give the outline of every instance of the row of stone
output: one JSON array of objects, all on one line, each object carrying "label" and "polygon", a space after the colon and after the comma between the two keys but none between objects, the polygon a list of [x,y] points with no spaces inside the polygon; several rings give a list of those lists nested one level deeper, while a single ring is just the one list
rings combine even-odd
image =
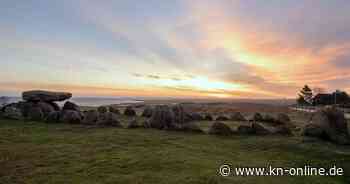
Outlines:
[{"label": "row of stone", "polygon": [[[306,123],[301,132],[303,136],[315,137],[333,142],[337,144],[347,145],[350,144],[350,137],[348,129],[348,124],[343,112],[334,107],[327,107],[314,113],[310,121]],[[239,126],[237,130],[233,131],[229,126],[221,122],[216,122],[210,127],[209,132],[211,134],[223,135],[242,134],[269,135],[277,134],[284,135],[291,135],[292,131],[289,129],[291,120],[287,114],[280,114],[275,118],[268,114],[264,116],[258,113],[253,116],[253,121],[243,125]],[[180,105],[178,105],[171,108],[168,106],[156,106],[150,121],[150,125],[152,128],[176,130],[184,129],[184,127],[198,130],[199,128],[188,122],[185,118],[187,114]],[[239,121],[242,121],[241,114],[236,113],[235,116],[239,117]]]},{"label": "row of stone", "polygon": [[[253,117],[250,119],[248,119],[241,114],[240,112],[236,112],[232,114],[228,117],[224,115],[221,115],[215,118],[210,114],[208,113],[201,115],[200,113],[194,112],[192,113],[186,113],[185,116],[185,121],[214,121],[212,120],[219,121],[250,121],[263,122],[279,124],[289,123],[291,121],[288,115],[284,114],[285,113],[280,113],[275,117],[269,114],[267,114],[263,115],[259,113],[255,113]],[[143,117],[147,117],[149,118],[151,117],[153,112],[153,108],[149,106],[147,106],[144,110],[142,114]]]},{"label": "row of stone", "polygon": [[[98,107],[97,111],[93,110],[84,112],[81,112],[79,106],[69,101],[65,103],[62,109],[54,102],[68,99],[73,95],[69,93],[40,91],[29,91],[23,93],[22,96],[24,101],[7,105],[1,109],[2,115],[8,118],[17,119],[26,119],[38,121],[46,120],[48,122],[59,122],[109,126],[121,126],[116,115],[120,113],[118,109],[102,107]],[[181,105],[176,105],[171,107],[166,105],[159,105],[153,108],[147,107],[142,114],[142,116],[150,118],[149,121],[145,121],[142,126],[146,128],[153,128],[169,130],[197,131],[201,131],[199,127],[189,122],[194,121],[209,120],[213,120],[212,116],[207,114],[203,117],[198,113],[187,113]],[[329,140],[338,144],[350,144],[350,138],[347,126],[347,121],[342,112],[335,108],[326,108],[315,113],[311,120],[304,128],[302,135],[316,137]],[[256,112],[252,120],[252,124],[243,125],[238,128],[238,132],[252,134],[291,134],[287,127],[285,123],[290,121],[289,117],[284,114],[279,114],[277,118],[267,114],[264,116]],[[225,123],[215,122],[208,133],[223,135],[234,133]],[[221,121],[231,120],[238,121],[247,121],[241,113],[235,113],[229,118],[220,115],[216,120]],[[136,111],[131,107],[127,107],[123,113],[128,116],[136,116]],[[132,121],[129,127],[137,127],[138,122]]]},{"label": "row of stone", "polygon": [[[105,126],[121,127],[117,114],[121,114],[117,108],[109,107],[100,107],[96,110],[92,110],[81,112],[79,106],[71,102],[66,102],[61,110],[54,103],[42,102],[20,102],[15,104],[11,104],[5,107],[5,111],[11,109],[15,109],[16,113],[20,109],[19,114],[23,114],[32,120],[43,120],[46,115],[45,121],[49,123],[56,123],[61,122],[66,123],[92,125]],[[342,112],[334,108],[325,108],[315,113],[303,130],[301,135],[315,137],[328,140],[338,144],[349,144],[350,140],[347,125],[347,121]],[[189,115],[184,111],[182,106],[178,105],[173,107],[165,106],[156,106],[155,108],[147,107],[142,114],[142,116],[148,116],[150,119],[140,124],[134,119],[128,123],[127,128],[137,128],[139,127],[192,132],[204,132],[195,124],[192,123],[185,117]],[[237,130],[233,130],[228,126],[221,122],[215,122],[209,129],[209,134],[224,135],[244,134],[265,135],[272,135],[276,134],[285,135],[291,135],[292,133],[285,123],[274,124],[271,127],[272,118],[256,118],[260,115],[255,115],[255,122],[239,126]],[[136,112],[131,107],[127,107],[124,112],[125,115],[131,116],[135,116]],[[278,119],[284,119],[283,123],[290,121],[289,116],[280,114]],[[271,124],[262,123],[269,121]]]},{"label": "row of stone", "polygon": [[[149,127],[154,128],[165,130],[176,130],[196,132],[203,132],[197,125],[193,123],[187,118],[188,114],[181,105],[176,105],[171,107],[166,105],[162,105],[160,106],[156,106],[153,110],[153,114],[149,120]],[[255,122],[251,123],[247,122],[247,124],[239,126],[237,130],[232,130],[227,124],[218,121],[213,123],[209,130],[208,134],[222,135],[245,134],[267,135],[271,134],[290,135],[292,134],[291,130],[287,126],[287,122],[272,126],[259,122]],[[236,117],[239,114],[241,113],[235,113]]]},{"label": "row of stone", "polygon": [[[121,126],[116,115],[121,113],[117,108],[109,107],[100,107],[96,110],[81,112],[79,106],[71,102],[66,102],[61,111],[55,103],[38,101],[40,102],[22,102],[15,104],[8,105],[5,110],[13,108],[20,109],[24,117],[28,117],[32,120],[42,120],[44,116],[47,122],[55,122],[78,123],[92,125],[112,126],[119,127]],[[349,144],[349,134],[347,130],[347,122],[342,112],[333,108],[326,108],[316,113],[308,124],[304,128],[303,135],[326,139],[339,144]],[[134,128],[138,127],[153,128],[171,130],[179,130],[197,132],[203,132],[196,124],[188,123],[192,120],[187,118],[189,113],[186,113],[181,105],[171,107],[167,106],[156,106],[155,108],[147,107],[141,115],[151,119],[140,125],[134,120],[129,123],[128,128]],[[286,114],[279,114],[277,120],[265,115],[265,117],[257,113],[254,116],[255,123],[239,126],[237,131],[233,131],[226,124],[219,122],[215,122],[209,129],[209,134],[225,135],[229,135],[237,133],[242,134],[255,134],[259,135],[274,134],[290,135],[291,132],[283,122],[291,121]],[[130,116],[135,116],[136,112],[131,107],[127,107],[123,114]],[[243,121],[242,115],[236,112],[233,116],[237,117],[235,120]],[[267,125],[260,122],[279,122],[278,126]]]},{"label": "row of stone", "polygon": [[292,131],[289,129],[287,125],[284,125],[272,126],[262,123],[258,122],[254,122],[250,124],[238,126],[237,130],[235,130],[231,129],[228,125],[221,122],[216,122],[210,127],[209,132],[209,134],[224,135],[226,136],[239,134],[240,135],[292,135]]},{"label": "row of stone", "polygon": [[280,113],[275,117],[269,114],[267,114],[263,115],[259,113],[255,113],[252,118],[248,119],[245,117],[239,112],[234,112],[230,117],[222,116],[218,116],[216,119],[216,121],[244,121],[263,122],[279,124],[282,124],[287,123],[291,121],[288,115],[283,113]]},{"label": "row of stone", "polygon": [[[23,119],[36,121],[40,121],[47,118],[51,113],[51,115],[60,111],[69,111],[67,110],[76,111],[81,114],[80,107],[72,102],[68,101],[63,105],[62,109],[54,102],[47,102],[39,101],[35,102],[29,101],[19,101],[21,102],[8,104],[0,108],[0,111],[3,117],[10,119],[14,119],[19,120]],[[108,111],[117,114],[121,114],[118,108],[101,106],[97,108],[97,111],[103,113]],[[131,107],[127,107],[124,112],[125,115],[130,116],[136,116],[135,110]]]}]

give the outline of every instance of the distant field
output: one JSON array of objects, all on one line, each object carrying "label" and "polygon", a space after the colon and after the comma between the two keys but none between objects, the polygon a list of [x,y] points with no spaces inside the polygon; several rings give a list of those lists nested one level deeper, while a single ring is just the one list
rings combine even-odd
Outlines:
[{"label": "distant field", "polygon": [[[149,183],[153,184],[162,183],[205,183],[209,184],[224,183],[244,183],[253,184],[266,183],[287,184],[302,183],[346,184],[350,183],[350,148],[337,146],[333,144],[319,141],[303,142],[301,137],[266,136],[262,137],[254,136],[242,136],[220,137],[203,134],[189,134],[178,132],[161,131],[152,129],[90,128],[76,125],[54,124],[0,120],[0,183],[82,183],[86,184],[93,183]],[[270,164],[283,167],[303,167],[307,164],[317,167],[330,167],[335,164],[345,169],[345,176],[335,177],[316,176],[308,177],[304,176],[294,177],[281,176],[277,177],[231,177],[225,178],[218,175],[218,166],[224,163],[228,163],[234,166],[255,167],[264,167]],[[201,123],[204,130],[208,126],[208,122]],[[122,117],[122,122],[126,122],[128,118]]]}]

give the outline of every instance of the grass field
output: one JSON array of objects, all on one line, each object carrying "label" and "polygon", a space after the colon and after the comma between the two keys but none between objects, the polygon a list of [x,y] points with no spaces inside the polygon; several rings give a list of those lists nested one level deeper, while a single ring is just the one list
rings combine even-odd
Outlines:
[{"label": "grass field", "polygon": [[[303,142],[301,137],[263,136],[243,136],[221,137],[203,134],[196,134],[162,131],[151,129],[94,128],[90,128],[77,125],[57,124],[49,124],[34,122],[25,122],[5,120],[0,120],[0,184],[31,183],[35,184],[46,183],[88,183],[149,183],[153,184],[162,183],[208,183],[212,184],[219,183],[249,183],[253,184],[266,183],[303,183],[346,184],[350,183],[350,147],[341,147],[330,143],[318,141]],[[277,167],[303,167],[307,164],[316,167],[330,167],[334,165],[345,168],[345,175],[335,177],[317,176],[241,177],[221,177],[218,173],[218,168],[222,163],[227,163],[233,166],[256,167],[263,167],[270,165]]]}]

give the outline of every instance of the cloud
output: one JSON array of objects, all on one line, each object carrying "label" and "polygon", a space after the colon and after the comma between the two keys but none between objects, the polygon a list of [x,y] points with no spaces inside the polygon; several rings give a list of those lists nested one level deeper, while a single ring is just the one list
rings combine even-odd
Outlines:
[{"label": "cloud", "polygon": [[[293,97],[305,83],[330,89],[337,88],[346,88],[349,75],[350,26],[346,23],[350,22],[350,4],[342,0],[337,0],[330,2],[325,0],[296,2],[291,0],[282,1],[272,0],[267,2],[255,0],[237,1],[220,0],[168,1],[154,0],[142,2],[136,0],[126,1],[109,1],[97,2],[92,0],[64,1],[53,4],[44,2],[38,7],[31,4],[22,4],[18,10],[24,10],[28,5],[28,11],[17,12],[27,21],[21,20],[9,10],[4,11],[6,15],[0,18],[0,26],[7,28],[0,31],[0,58],[4,64],[0,73],[0,82],[14,81],[15,86],[31,84],[36,87],[38,83],[57,85],[64,84],[74,90],[78,88],[87,90],[92,88],[80,88],[79,86],[98,87],[99,94],[140,94],[136,90],[143,89],[147,95],[157,90],[153,95],[203,96],[252,97]],[[7,3],[4,9],[14,7],[12,3]],[[115,85],[126,90],[115,91]],[[3,86],[12,89],[10,85]]]},{"label": "cloud", "polygon": [[[344,26],[344,23],[349,15],[347,8],[341,8],[338,15],[338,7],[342,3],[338,2],[338,6],[327,6],[329,3],[324,1],[316,2],[308,2],[298,3],[294,1],[284,1],[283,3],[272,1],[267,2],[249,1],[217,1],[213,2],[203,1],[194,1],[190,3],[193,11],[193,24],[199,25],[207,34],[206,42],[202,42],[201,48],[211,50],[219,48],[226,51],[233,62],[239,62],[248,66],[249,70],[248,79],[251,74],[258,77],[260,82],[264,83],[263,89],[273,91],[277,88],[283,88],[285,92],[289,95],[304,83],[319,84],[324,80],[337,78],[345,74],[349,68],[343,68],[333,65],[332,61],[345,53],[349,50],[350,35],[348,30],[350,26]],[[232,74],[236,78],[235,82],[238,82],[242,75]],[[261,85],[256,87],[261,89]]]},{"label": "cloud", "polygon": [[133,76],[137,78],[141,78],[155,80],[164,79],[168,80],[179,81],[189,79],[193,79],[194,77],[190,75],[185,75],[181,76],[177,75],[167,76],[163,76],[155,74],[146,74],[136,73],[132,73]]}]

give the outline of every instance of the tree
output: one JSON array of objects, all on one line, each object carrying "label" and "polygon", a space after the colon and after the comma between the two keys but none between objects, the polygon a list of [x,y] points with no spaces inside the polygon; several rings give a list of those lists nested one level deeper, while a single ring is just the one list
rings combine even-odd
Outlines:
[{"label": "tree", "polygon": [[309,104],[305,101],[304,97],[299,94],[299,96],[297,100],[297,104],[301,105],[305,105]]},{"label": "tree", "polygon": [[308,85],[305,85],[302,89],[299,94],[299,98],[297,99],[297,103],[301,105],[310,105],[312,104],[313,94],[313,93],[311,89]]}]

